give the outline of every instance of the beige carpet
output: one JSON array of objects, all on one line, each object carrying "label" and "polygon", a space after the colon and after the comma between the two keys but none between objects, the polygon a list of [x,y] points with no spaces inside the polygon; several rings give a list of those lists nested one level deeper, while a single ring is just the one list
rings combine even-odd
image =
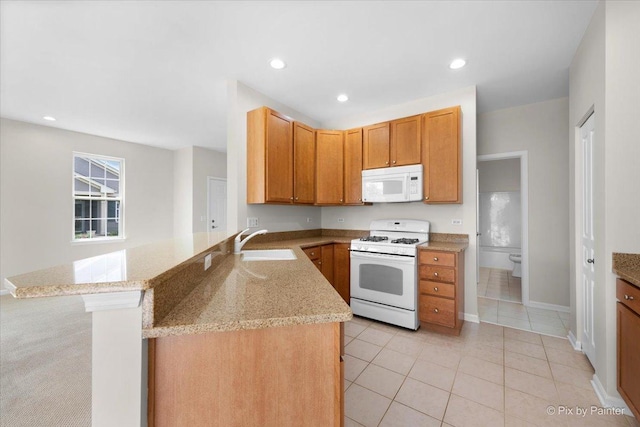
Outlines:
[{"label": "beige carpet", "polygon": [[10,296],[1,296],[0,301],[0,421],[1,427],[42,426],[86,427],[91,425],[91,313],[86,313],[81,297],[63,297],[17,300]]}]

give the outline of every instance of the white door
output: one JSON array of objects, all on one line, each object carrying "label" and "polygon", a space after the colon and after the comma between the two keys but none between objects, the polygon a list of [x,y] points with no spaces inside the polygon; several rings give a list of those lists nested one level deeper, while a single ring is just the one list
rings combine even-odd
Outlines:
[{"label": "white door", "polygon": [[582,270],[583,315],[582,348],[594,367],[595,365],[594,318],[594,302],[595,270],[593,220],[593,155],[594,133],[594,115],[592,114],[580,129],[580,134],[582,154],[582,219],[581,236]]},{"label": "white door", "polygon": [[219,231],[226,232],[226,227],[227,196],[226,191],[227,184],[226,179],[208,177],[208,221],[207,223],[208,231]]}]

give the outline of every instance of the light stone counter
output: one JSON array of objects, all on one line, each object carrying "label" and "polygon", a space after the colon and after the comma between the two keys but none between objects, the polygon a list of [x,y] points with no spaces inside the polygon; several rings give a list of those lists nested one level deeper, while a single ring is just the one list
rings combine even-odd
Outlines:
[{"label": "light stone counter", "polygon": [[163,276],[210,248],[225,244],[238,233],[197,233],[184,238],[172,239],[114,252],[54,267],[12,277],[5,279],[5,286],[14,297],[23,298],[89,294],[151,289],[154,280],[161,280]]},{"label": "light stone counter", "polygon": [[639,287],[640,287],[640,254],[622,253],[613,253],[613,270],[618,276]]}]

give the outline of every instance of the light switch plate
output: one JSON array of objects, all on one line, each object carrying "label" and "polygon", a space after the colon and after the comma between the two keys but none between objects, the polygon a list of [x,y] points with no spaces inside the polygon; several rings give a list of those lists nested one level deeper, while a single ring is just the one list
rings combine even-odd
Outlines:
[{"label": "light switch plate", "polygon": [[251,218],[247,218],[247,227],[251,228],[260,226],[259,225],[259,221],[258,218],[250,217]]},{"label": "light switch plate", "polygon": [[451,223],[453,224],[451,225],[462,225],[462,219],[452,219]]},{"label": "light switch plate", "polygon": [[338,222],[341,223],[345,222],[344,221],[344,218],[338,218]]},{"label": "light switch plate", "polygon": [[213,255],[209,254],[205,256],[204,261],[204,267],[205,271],[211,267],[212,263],[212,256]]}]

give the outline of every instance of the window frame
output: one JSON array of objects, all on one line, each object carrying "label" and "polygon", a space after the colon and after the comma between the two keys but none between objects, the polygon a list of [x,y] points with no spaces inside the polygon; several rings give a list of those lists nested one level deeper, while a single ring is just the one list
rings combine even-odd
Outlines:
[{"label": "window frame", "polygon": [[[78,244],[104,243],[111,242],[122,241],[126,239],[125,232],[125,159],[123,158],[73,151],[72,154],[71,179],[71,194],[72,198],[71,203],[72,207],[71,230],[71,243]],[[76,158],[83,158],[94,159],[104,161],[114,161],[120,163],[120,170],[118,180],[119,184],[118,188],[119,196],[111,198],[103,197],[77,196],[75,189],[75,183],[76,177],[75,164]],[[119,215],[115,217],[118,225],[118,236],[85,237],[81,238],[76,237],[76,210],[75,208],[77,200],[102,201],[118,201],[116,211]],[[88,221],[93,221],[90,217]],[[104,218],[105,221],[109,218]]]}]

